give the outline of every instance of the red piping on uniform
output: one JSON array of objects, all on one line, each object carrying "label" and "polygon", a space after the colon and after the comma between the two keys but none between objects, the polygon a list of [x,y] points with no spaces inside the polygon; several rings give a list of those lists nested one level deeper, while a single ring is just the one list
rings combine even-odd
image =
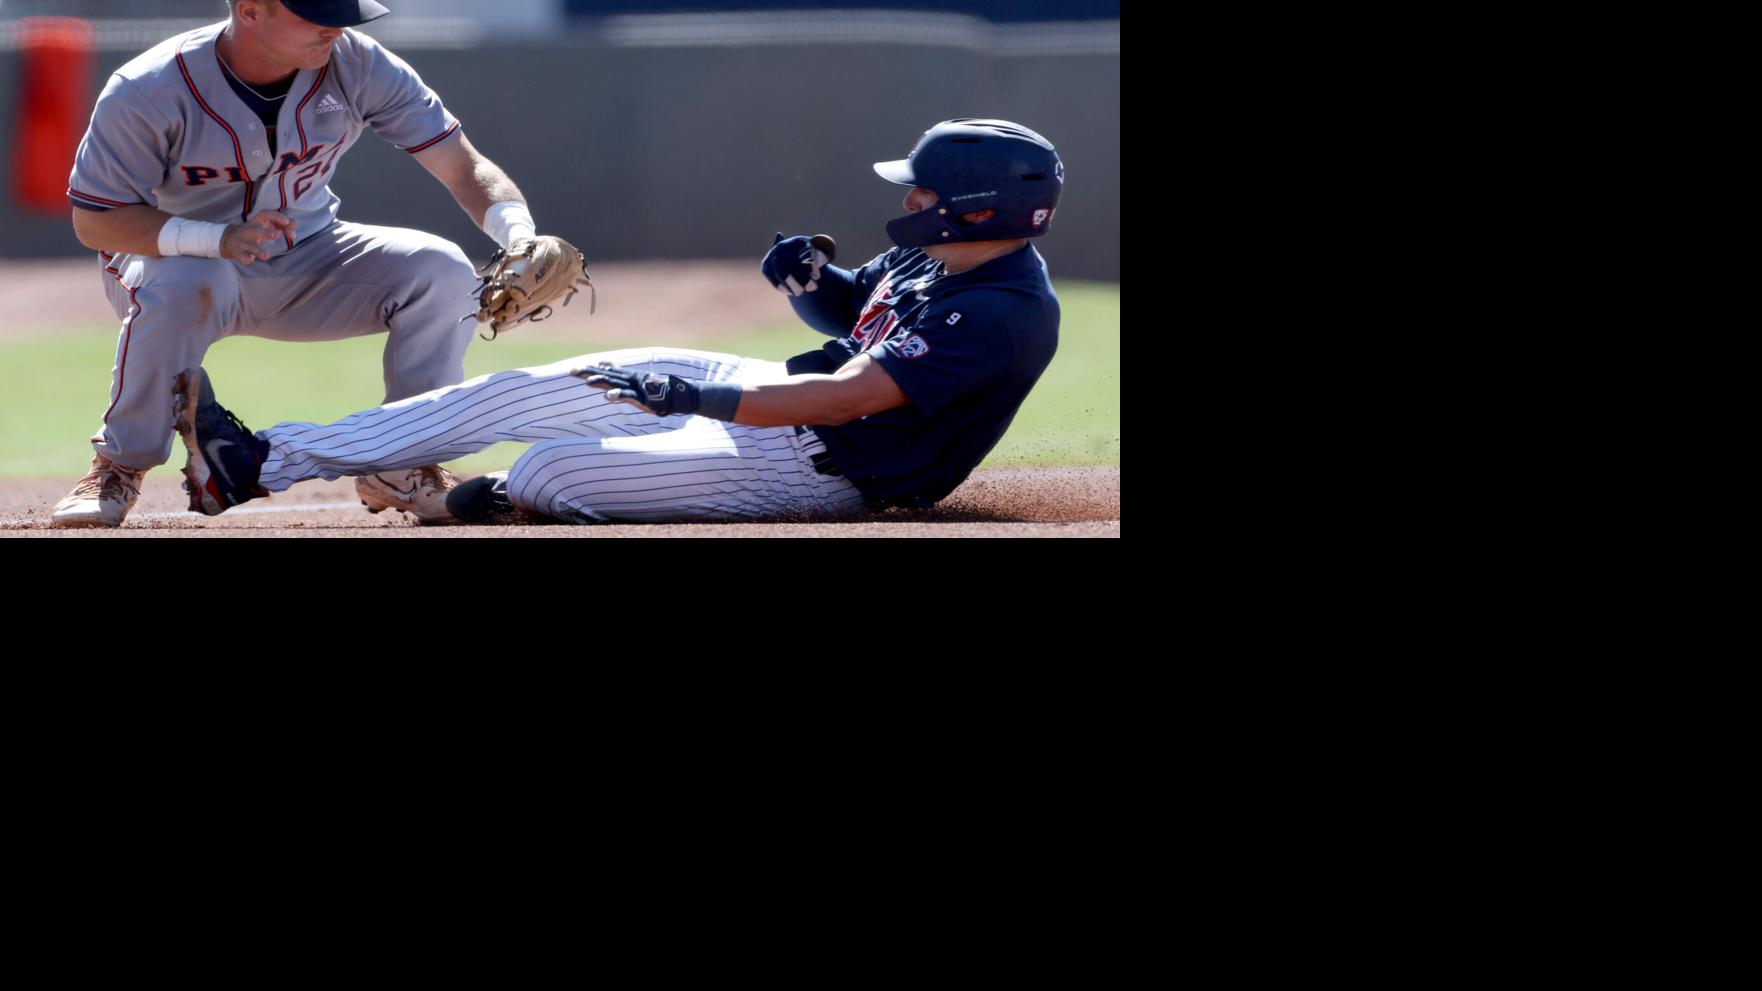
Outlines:
[{"label": "red piping on uniform", "polygon": [[[278,184],[280,195],[280,211],[285,212],[287,208],[287,196],[285,184],[286,174],[285,170],[278,176]],[[294,241],[290,233],[283,232],[284,241],[290,250],[294,247]]]},{"label": "red piping on uniform", "polygon": [[73,190],[70,186],[66,192],[70,196],[110,206],[117,207],[132,205],[141,205],[108,200]]},{"label": "red piping on uniform", "polygon": [[[249,172],[242,155],[242,148],[236,133],[222,118],[211,109],[201,96],[189,73],[182,53],[178,52],[175,56],[184,79],[200,107],[228,133],[234,146],[236,160],[241,173],[245,175],[245,205],[241,215],[242,220],[248,221],[253,198],[254,181],[249,178]],[[216,56],[218,62],[218,52]]]},{"label": "red piping on uniform", "polygon": [[422,151],[440,142],[448,137],[461,126],[459,121],[453,125],[440,135],[431,140],[420,145],[405,149],[407,153],[414,154]]},{"label": "red piping on uniform", "polygon": [[[328,62],[320,71],[308,93],[297,106],[295,117],[301,144],[301,160],[303,161],[308,151],[308,140],[305,134],[300,116],[306,105],[318,91],[328,72]],[[288,204],[285,182],[287,170],[283,168],[278,177],[278,187],[280,195],[280,210],[285,212]],[[284,240],[290,251],[294,246],[294,241],[291,235],[284,232]]]},{"label": "red piping on uniform", "polygon": [[126,374],[126,360],[130,341],[132,337],[132,326],[141,309],[135,297],[136,290],[128,287],[123,281],[120,274],[107,266],[106,270],[116,276],[118,282],[128,293],[131,309],[126,321],[121,359],[118,367],[116,395],[103,417],[102,422],[106,423],[123,393]]},{"label": "red piping on uniform", "polygon": [[[279,210],[285,214],[288,203],[285,183],[286,177],[285,169],[278,175],[278,186],[280,194],[280,205]],[[284,231],[283,238],[290,251],[294,246],[294,240],[288,232]]]},{"label": "red piping on uniform", "polygon": [[300,115],[306,105],[316,93],[326,77],[328,70],[328,62],[319,72],[318,76],[309,92],[300,102],[296,110],[296,122],[301,141],[301,154],[303,160],[308,148],[308,141],[303,129],[303,124],[300,119]]}]

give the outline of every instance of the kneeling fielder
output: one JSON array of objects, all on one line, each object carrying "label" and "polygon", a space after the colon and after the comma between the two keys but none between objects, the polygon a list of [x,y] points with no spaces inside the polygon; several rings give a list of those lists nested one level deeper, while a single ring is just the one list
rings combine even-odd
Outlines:
[{"label": "kneeling fielder", "polygon": [[[1042,261],[1027,240],[1046,231],[1062,189],[1063,169],[1050,143],[1021,125],[991,120],[955,120],[927,131],[908,159],[875,165],[882,177],[912,187],[904,202],[910,214],[887,224],[896,247],[853,272],[832,267],[805,236],[778,239],[760,267],[805,322],[836,340],[785,363],[691,350],[633,349],[573,358],[550,365],[497,373],[349,416],[333,424],[282,423],[253,435],[219,405],[205,372],[195,367],[178,376],[174,413],[190,455],[186,470],[194,510],[211,514],[306,479],[361,475],[450,460],[502,441],[535,442],[507,473],[487,476],[415,511],[424,522],[484,521],[490,508],[509,505],[571,522],[724,520],[855,514],[867,506],[929,506],[955,489],[999,440],[1056,349],[1059,309]],[[960,203],[958,215],[938,203]]]}]

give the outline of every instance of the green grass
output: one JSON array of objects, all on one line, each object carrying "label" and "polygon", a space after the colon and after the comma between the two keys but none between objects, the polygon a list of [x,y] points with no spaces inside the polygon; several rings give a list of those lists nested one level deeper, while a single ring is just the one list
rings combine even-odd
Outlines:
[{"label": "green grass", "polygon": [[1000,443],[983,464],[989,466],[1119,466],[1121,454],[1120,327],[1120,288],[1116,284],[1061,282],[1057,286],[1062,311],[1059,350]]},{"label": "green grass", "polygon": [[[1064,311],[1057,356],[986,465],[1004,466],[1118,465],[1120,460],[1120,293],[1113,284],[1060,282],[1058,288]],[[86,328],[25,340],[0,342],[0,478],[77,478],[90,462],[89,438],[106,408],[116,340],[115,328]],[[204,364],[214,377],[222,402],[255,428],[281,420],[329,422],[382,399],[381,356],[383,336],[319,344],[295,344],[240,337],[225,340],[210,350]],[[586,351],[667,343],[663,340],[635,342],[583,341],[578,344],[522,340],[516,332],[492,343],[475,340],[466,358],[467,378],[503,369],[548,363]],[[777,360],[816,347],[824,339],[803,327],[777,324],[694,346]],[[507,442],[453,463],[454,469],[469,474],[508,467],[525,446]],[[173,450],[172,465],[182,465],[181,445]]]}]

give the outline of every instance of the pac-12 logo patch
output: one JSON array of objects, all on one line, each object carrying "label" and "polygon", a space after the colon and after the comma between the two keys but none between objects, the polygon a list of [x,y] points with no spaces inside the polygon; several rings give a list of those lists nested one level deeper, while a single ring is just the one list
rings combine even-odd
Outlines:
[{"label": "pac-12 logo patch", "polygon": [[900,345],[899,352],[903,358],[915,359],[929,352],[929,345],[919,336],[913,335]]},{"label": "pac-12 logo patch", "polygon": [[1033,213],[1032,226],[1037,228],[1045,225],[1050,219],[1054,211],[1046,209],[1038,209]]}]

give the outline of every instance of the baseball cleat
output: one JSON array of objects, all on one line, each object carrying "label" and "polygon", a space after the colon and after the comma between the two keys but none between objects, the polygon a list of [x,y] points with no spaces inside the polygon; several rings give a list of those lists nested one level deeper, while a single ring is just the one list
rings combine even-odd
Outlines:
[{"label": "baseball cleat", "polygon": [[385,472],[356,478],[356,487],[362,503],[370,513],[380,513],[389,508],[412,514],[424,525],[443,525],[458,522],[447,510],[447,496],[459,483],[457,477],[437,464],[417,468]]},{"label": "baseball cleat", "polygon": [[119,527],[137,501],[140,483],[148,469],[127,469],[95,453],[89,471],[54,508],[50,526],[57,528],[74,528]]},{"label": "baseball cleat", "polygon": [[507,494],[507,471],[500,471],[479,476],[459,484],[448,496],[446,502],[449,512],[461,523],[473,525],[539,525],[556,524],[562,521],[540,513],[515,506]]},{"label": "baseball cleat", "polygon": [[173,411],[177,430],[188,451],[184,486],[190,497],[190,511],[216,516],[232,506],[271,494],[258,484],[261,467],[271,446],[254,436],[235,415],[217,404],[210,379],[199,366],[179,373],[175,378]]}]

